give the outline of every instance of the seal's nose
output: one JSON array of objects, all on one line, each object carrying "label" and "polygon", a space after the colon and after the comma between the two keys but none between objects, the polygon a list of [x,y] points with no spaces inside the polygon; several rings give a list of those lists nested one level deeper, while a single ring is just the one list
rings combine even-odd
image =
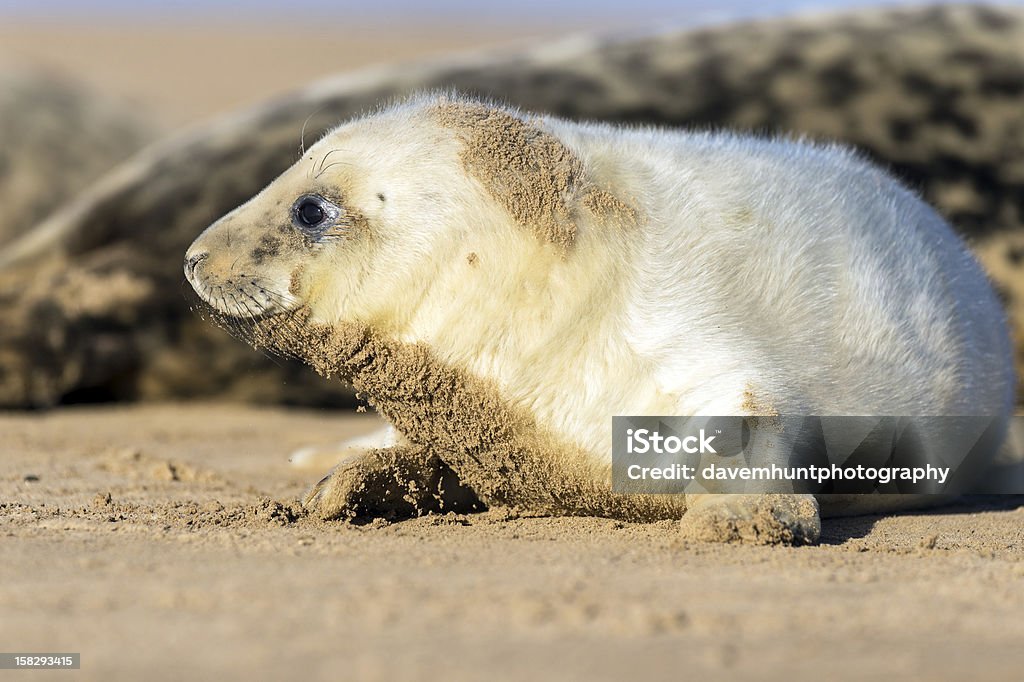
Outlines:
[{"label": "seal's nose", "polygon": [[184,270],[186,277],[190,279],[194,276],[195,270],[199,263],[209,256],[208,252],[204,252],[186,256],[184,264]]}]

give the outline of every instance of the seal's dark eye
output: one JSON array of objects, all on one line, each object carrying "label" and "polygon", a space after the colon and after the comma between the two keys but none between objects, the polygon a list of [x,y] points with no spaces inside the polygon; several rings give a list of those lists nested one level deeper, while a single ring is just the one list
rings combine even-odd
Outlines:
[{"label": "seal's dark eye", "polygon": [[292,218],[293,226],[304,233],[310,238],[320,240],[328,231],[340,226],[339,221],[345,212],[342,208],[321,196],[317,194],[307,194],[298,197],[292,206]]},{"label": "seal's dark eye", "polygon": [[316,227],[326,219],[326,213],[318,200],[311,197],[305,197],[298,202],[296,206],[296,216],[301,223],[307,227]]}]

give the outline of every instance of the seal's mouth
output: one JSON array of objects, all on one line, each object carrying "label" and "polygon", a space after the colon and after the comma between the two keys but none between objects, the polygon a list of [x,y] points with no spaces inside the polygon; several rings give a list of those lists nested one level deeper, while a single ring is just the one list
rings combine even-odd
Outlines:
[{"label": "seal's mouth", "polygon": [[280,293],[274,283],[267,278],[242,272],[232,273],[222,277],[212,277],[198,273],[197,265],[200,261],[190,257],[185,264],[184,273],[187,281],[203,303],[218,314],[242,320],[257,320],[299,308],[299,303],[291,293]]},{"label": "seal's mouth", "polygon": [[204,320],[211,322],[236,338],[263,352],[304,360],[302,339],[309,314],[302,302],[288,291],[288,284],[283,285],[272,277],[251,274],[236,268],[237,264],[221,259],[211,266],[208,252],[200,251],[194,254],[190,251],[184,262],[184,275],[192,291],[185,294],[191,310]]},{"label": "seal's mouth", "polygon": [[275,308],[255,308],[251,305],[247,308],[235,304],[228,299],[220,296],[205,297],[193,289],[192,293],[185,293],[191,311],[199,315],[202,319],[212,321],[221,326],[225,324],[242,325],[250,325],[258,323],[286,314],[287,311]]},{"label": "seal's mouth", "polygon": [[295,308],[297,304],[290,297],[275,293],[272,289],[260,285],[258,279],[243,277],[241,281],[235,280],[227,280],[222,284],[210,284],[189,282],[203,304],[220,314],[231,318],[254,321],[286,312]]},{"label": "seal's mouth", "polygon": [[304,362],[324,377],[338,376],[346,380],[373,359],[367,355],[369,329],[357,324],[334,326],[313,322],[313,312],[306,306],[300,306],[295,309],[264,314],[258,317],[239,317],[225,313],[196,296],[191,309],[202,319],[211,322],[259,351]]}]

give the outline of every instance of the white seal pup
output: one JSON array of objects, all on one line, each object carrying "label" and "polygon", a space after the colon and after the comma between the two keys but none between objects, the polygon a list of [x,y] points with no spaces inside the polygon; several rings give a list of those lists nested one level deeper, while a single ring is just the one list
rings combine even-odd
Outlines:
[{"label": "white seal pup", "polygon": [[[350,122],[330,132],[266,189],[204,231],[186,253],[185,276],[222,322],[258,346],[301,357],[322,373],[347,378],[398,431],[392,447],[365,450],[341,464],[306,496],[306,507],[328,518],[505,503],[559,513],[601,514],[640,519],[682,515],[684,496],[613,495],[609,487],[612,415],[756,415],[761,414],[1008,415],[1012,407],[1014,378],[1003,311],[979,266],[942,218],[889,176],[844,148],[731,135],[577,124],[445,95],[430,94]],[[820,531],[818,504],[811,495],[707,495],[691,499],[682,526],[693,538],[812,543]]]}]

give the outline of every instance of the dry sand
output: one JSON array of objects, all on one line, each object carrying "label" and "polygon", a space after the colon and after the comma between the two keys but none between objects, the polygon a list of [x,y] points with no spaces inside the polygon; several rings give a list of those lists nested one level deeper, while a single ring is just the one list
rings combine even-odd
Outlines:
[{"label": "dry sand", "polygon": [[1024,497],[980,498],[930,513],[825,521],[822,545],[805,549],[684,544],[673,522],[631,524],[592,518],[518,518],[506,511],[359,526],[313,521],[300,515],[294,501],[317,476],[288,467],[286,453],[305,444],[326,444],[375,428],[376,417],[212,405],[66,408],[46,414],[0,414],[0,650],[81,652],[82,671],[36,672],[32,679],[297,679],[608,679],[823,678],[1018,679],[1024,660]]}]

